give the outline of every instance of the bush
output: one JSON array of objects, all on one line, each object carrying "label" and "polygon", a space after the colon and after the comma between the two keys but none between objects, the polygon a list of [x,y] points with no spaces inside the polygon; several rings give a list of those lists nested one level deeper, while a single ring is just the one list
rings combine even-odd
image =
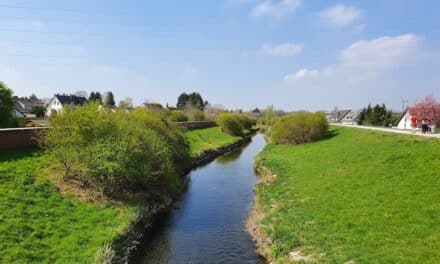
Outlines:
[{"label": "bush", "polygon": [[187,122],[188,120],[188,118],[184,111],[180,110],[175,110],[171,112],[170,112],[167,119],[171,122]]},{"label": "bush", "polygon": [[248,129],[253,128],[251,127],[255,125],[255,120],[252,119],[246,115],[242,114],[222,113],[218,115],[217,119],[217,123],[220,127],[222,131],[228,134],[235,136],[242,136],[244,133],[244,129]]},{"label": "bush", "polygon": [[177,173],[189,159],[189,147],[183,133],[177,128],[169,124],[157,114],[144,109],[137,109],[130,112],[119,110],[114,113],[103,108],[99,108],[97,103],[93,103],[73,109],[65,108],[62,114],[51,117],[50,121],[53,128],[49,129],[40,139],[43,145],[47,146],[59,164],[65,180],[77,180],[88,186],[95,188],[106,194],[116,193],[120,191],[147,190],[164,190],[170,192],[176,191],[179,183]]},{"label": "bush", "polygon": [[282,117],[272,126],[271,131],[271,138],[274,143],[281,144],[290,144],[295,145],[313,141],[318,140],[322,138],[327,134],[328,128],[328,124],[324,114],[322,113],[315,113],[302,112]]},{"label": "bush", "polygon": [[190,121],[202,121],[206,120],[204,112],[200,110],[192,110],[191,112],[190,110],[189,116]]}]

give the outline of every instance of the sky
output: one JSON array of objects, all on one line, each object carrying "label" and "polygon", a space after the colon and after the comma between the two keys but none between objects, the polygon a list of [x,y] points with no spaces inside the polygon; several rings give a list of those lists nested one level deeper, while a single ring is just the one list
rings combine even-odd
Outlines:
[{"label": "sky", "polygon": [[345,1],[309,0],[224,0],[168,1],[102,0],[98,1],[0,0],[0,78],[19,96],[28,96],[33,93],[40,97],[50,97],[57,93],[72,93],[78,91],[113,91],[117,101],[130,96],[137,105],[147,100],[175,105],[179,93],[197,91],[210,103],[232,108],[249,109],[271,105],[283,110],[330,110],[335,107],[357,109],[369,104],[384,103],[397,110],[402,109],[402,100],[408,105],[430,94],[440,99],[440,20],[438,13],[440,2],[435,0],[406,1],[398,0]]}]

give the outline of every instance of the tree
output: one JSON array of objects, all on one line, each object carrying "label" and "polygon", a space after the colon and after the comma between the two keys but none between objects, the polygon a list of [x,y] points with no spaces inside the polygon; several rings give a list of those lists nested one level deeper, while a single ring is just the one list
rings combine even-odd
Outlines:
[{"label": "tree", "polygon": [[265,125],[272,125],[272,124],[274,117],[274,109],[272,105],[268,107],[267,108],[264,112],[263,121]]},{"label": "tree", "polygon": [[124,99],[119,102],[119,108],[126,109],[134,108],[133,107],[132,98],[128,97]]},{"label": "tree", "polygon": [[89,99],[89,101],[94,102],[98,101],[101,105],[102,103],[102,98],[100,92],[93,92],[93,90],[90,94]]},{"label": "tree", "polygon": [[387,109],[385,104],[380,105],[376,104],[373,108],[370,103],[366,108],[362,109],[362,110],[359,115],[359,124],[361,125],[384,126],[395,125],[397,116],[390,110]]},{"label": "tree", "polygon": [[108,92],[106,95],[104,103],[105,106],[110,107],[114,107],[115,105],[115,101],[114,96],[112,92]]},{"label": "tree", "polygon": [[183,93],[178,97],[178,101],[176,107],[179,109],[183,110],[187,110],[196,109],[203,110],[206,104],[207,106],[208,102],[203,100],[202,96],[198,93],[194,92],[189,94]]},{"label": "tree", "polygon": [[432,123],[430,124],[440,125],[440,102],[435,99],[432,95],[428,95],[430,96],[427,96],[423,99],[417,102],[416,103],[415,105],[408,108],[409,113],[414,116],[419,120],[427,119]]},{"label": "tree", "polygon": [[13,93],[11,89],[8,88],[4,83],[0,81],[0,127],[2,128],[14,126],[16,125],[16,120],[13,115],[12,111],[13,111],[14,104],[12,96]]},{"label": "tree", "polygon": [[41,118],[45,116],[46,110],[47,109],[43,106],[33,106],[31,109],[30,113],[37,115],[35,116]]}]

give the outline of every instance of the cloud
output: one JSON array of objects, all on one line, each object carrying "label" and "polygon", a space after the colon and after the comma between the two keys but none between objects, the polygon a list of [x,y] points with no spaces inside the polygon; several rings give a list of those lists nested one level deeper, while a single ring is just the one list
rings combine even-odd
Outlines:
[{"label": "cloud", "polygon": [[318,13],[318,16],[323,23],[328,26],[338,27],[342,27],[347,26],[360,19],[362,15],[360,10],[355,7],[346,6],[340,4],[332,6]]},{"label": "cloud", "polygon": [[386,36],[371,40],[370,41],[366,40],[359,41],[354,43],[342,51],[340,59],[342,65],[346,67],[355,68],[372,69],[370,70],[391,68],[403,62],[409,55],[414,54],[420,42],[420,38],[412,34],[403,35],[392,37]]},{"label": "cloud", "polygon": [[274,46],[267,45],[263,45],[260,50],[260,53],[267,55],[278,56],[293,56],[298,54],[302,51],[303,47],[303,45],[291,43],[286,43]]},{"label": "cloud", "polygon": [[319,75],[320,71],[318,70],[300,69],[294,73],[283,76],[285,81],[295,80],[299,80],[316,77]]},{"label": "cloud", "polygon": [[370,40],[365,40],[357,41],[341,51],[340,57],[339,61],[332,65],[321,70],[313,69],[301,69],[293,73],[288,74],[284,76],[284,81],[291,82],[295,82],[307,80],[313,80],[325,84],[331,78],[337,82],[358,82],[376,80],[388,70],[404,65],[405,61],[413,59],[418,56],[418,45],[421,41],[418,36],[411,34],[396,36],[392,37],[386,36]]},{"label": "cloud", "polygon": [[252,9],[250,14],[254,17],[266,17],[278,19],[282,19],[289,14],[297,10],[301,4],[301,0],[283,0],[276,2],[269,0],[265,0],[256,6]]}]

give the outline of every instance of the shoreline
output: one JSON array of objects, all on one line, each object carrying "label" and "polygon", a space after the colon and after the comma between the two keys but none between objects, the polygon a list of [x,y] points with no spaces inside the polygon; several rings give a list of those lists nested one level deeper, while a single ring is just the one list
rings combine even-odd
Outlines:
[{"label": "shoreline", "polygon": [[140,210],[130,226],[125,232],[114,239],[110,245],[114,253],[113,257],[108,256],[111,260],[110,263],[129,263],[135,259],[139,253],[138,250],[142,240],[148,233],[160,216],[170,211],[180,195],[185,193],[189,180],[188,176],[191,171],[207,164],[211,162],[220,156],[240,148],[245,143],[251,140],[252,136],[259,130],[255,129],[245,134],[241,139],[234,143],[215,149],[210,149],[202,151],[197,157],[192,158],[190,163],[187,168],[185,168],[181,174],[181,177],[183,182],[182,193],[176,197],[169,197],[165,202],[158,204],[148,204]]},{"label": "shoreline", "polygon": [[270,238],[262,232],[258,223],[264,218],[264,214],[261,209],[261,205],[259,203],[257,194],[257,190],[258,186],[262,184],[267,185],[273,181],[276,176],[272,174],[271,170],[261,165],[258,160],[258,155],[255,160],[254,171],[258,178],[257,182],[254,187],[254,195],[253,204],[252,208],[247,217],[245,223],[245,230],[248,234],[252,240],[254,242],[257,254],[265,258],[267,263],[273,263],[273,260],[270,256],[270,250],[272,242]]}]

